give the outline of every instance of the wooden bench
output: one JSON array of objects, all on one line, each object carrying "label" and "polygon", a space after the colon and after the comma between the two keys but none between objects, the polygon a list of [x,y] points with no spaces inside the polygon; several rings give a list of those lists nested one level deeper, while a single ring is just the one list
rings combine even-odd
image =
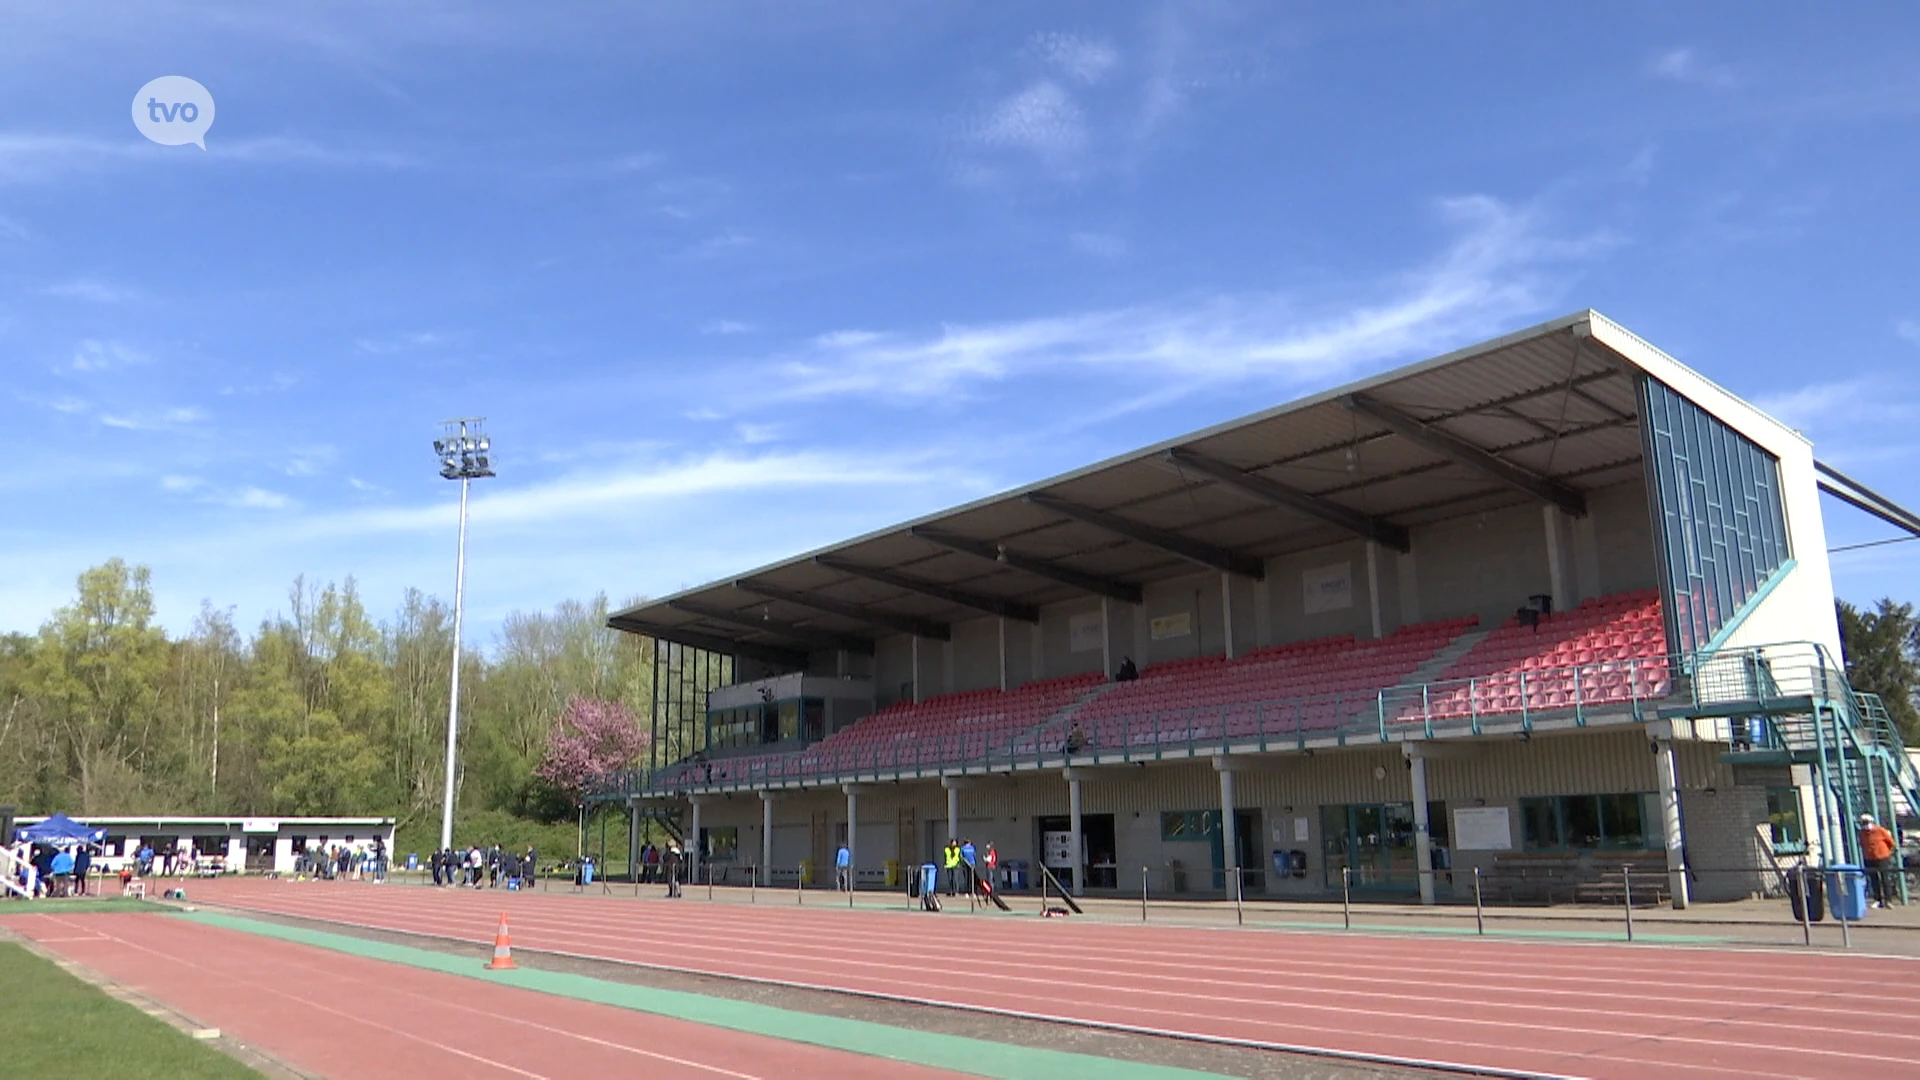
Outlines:
[{"label": "wooden bench", "polygon": [[1482,896],[1490,902],[1524,904],[1579,903],[1617,905],[1625,903],[1630,872],[1634,905],[1655,905],[1671,899],[1663,853],[1594,852],[1586,853],[1510,853],[1497,856],[1493,867],[1481,875]]}]

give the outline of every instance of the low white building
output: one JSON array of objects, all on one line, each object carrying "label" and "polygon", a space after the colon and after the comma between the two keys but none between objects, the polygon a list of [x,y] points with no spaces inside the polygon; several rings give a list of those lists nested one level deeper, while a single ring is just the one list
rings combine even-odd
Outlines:
[{"label": "low white building", "polygon": [[[75,819],[107,833],[100,865],[115,871],[145,844],[158,855],[170,852],[223,859],[225,872],[293,872],[296,852],[338,846],[369,851],[377,838],[391,856],[396,820],[382,817],[209,817],[89,816]],[[37,815],[17,819],[16,828],[26,828],[46,819]]]}]

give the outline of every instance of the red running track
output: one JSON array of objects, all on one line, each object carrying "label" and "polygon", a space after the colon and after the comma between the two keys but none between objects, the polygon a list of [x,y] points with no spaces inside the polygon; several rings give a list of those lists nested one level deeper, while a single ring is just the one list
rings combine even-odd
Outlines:
[{"label": "red running track", "polygon": [[880,911],[774,903],[754,906],[596,896],[234,879],[196,887],[195,901],[489,943],[501,908],[511,911],[515,946],[1094,1023],[1309,1049],[1608,1080],[1649,1077],[1920,1077],[1920,962],[1900,958],[1620,945],[1573,945],[1431,938],[1163,928],[1068,920]]},{"label": "red running track", "polygon": [[602,1080],[614,1076],[747,1080],[834,1078],[940,1080],[961,1074],[732,1031],[388,963],[154,914],[0,915],[0,923],[125,986],[311,1074],[367,1080],[426,1080],[438,1077]]}]

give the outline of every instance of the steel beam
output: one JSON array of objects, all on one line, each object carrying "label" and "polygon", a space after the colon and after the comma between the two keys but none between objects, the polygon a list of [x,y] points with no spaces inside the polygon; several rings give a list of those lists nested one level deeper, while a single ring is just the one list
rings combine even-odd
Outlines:
[{"label": "steel beam", "polygon": [[1906,509],[1816,459],[1816,481],[1819,489],[1867,513],[1916,536],[1920,536],[1920,516]]},{"label": "steel beam", "polygon": [[609,617],[607,625],[611,628],[678,644],[691,648],[767,662],[795,670],[804,670],[808,661],[805,652],[743,642],[715,635],[648,622],[623,615]]},{"label": "steel beam", "polygon": [[1137,522],[1110,512],[1087,507],[1042,493],[1031,493],[1025,497],[1031,503],[1095,527],[1178,556],[1211,568],[1257,580],[1264,579],[1264,564],[1260,559],[1171,531]]},{"label": "steel beam", "polygon": [[815,557],[818,564],[838,571],[990,614],[1029,623],[1039,623],[1039,612],[1037,607],[946,585],[886,569],[867,566],[829,555]]},{"label": "steel beam", "polygon": [[1398,435],[1429,451],[1451,459],[1545,502],[1556,505],[1573,516],[1583,517],[1587,512],[1584,495],[1570,486],[1507,461],[1455,435],[1425,423],[1365,394],[1351,394],[1342,398],[1342,403],[1351,410],[1376,420]]},{"label": "steel beam", "polygon": [[976,540],[929,528],[915,527],[911,535],[940,546],[1087,592],[1136,605],[1142,602],[1142,590],[1138,585],[1079,571],[1042,559],[1009,550],[1005,545]]},{"label": "steel beam", "polygon": [[772,599],[807,607],[896,632],[942,641],[951,640],[951,628],[949,624],[881,611],[862,605],[844,602],[740,578],[732,583],[736,588]]},{"label": "steel beam", "polygon": [[1383,518],[1375,517],[1279,482],[1245,471],[1227,463],[1183,448],[1175,448],[1165,452],[1165,459],[1178,467],[1200,473],[1228,488],[1256,500],[1287,508],[1405,553],[1410,551],[1410,533],[1405,527]]},{"label": "steel beam", "polygon": [[749,612],[730,611],[687,600],[673,600],[668,602],[669,607],[704,619],[727,623],[791,639],[811,650],[842,650],[869,656],[874,654],[875,643],[871,638],[812,629],[783,621],[755,616]]}]

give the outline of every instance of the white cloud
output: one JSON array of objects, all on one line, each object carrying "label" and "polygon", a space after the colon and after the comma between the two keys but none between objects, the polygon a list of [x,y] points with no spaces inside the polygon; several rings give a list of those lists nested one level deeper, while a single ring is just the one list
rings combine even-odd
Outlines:
[{"label": "white cloud", "polygon": [[79,342],[64,369],[76,373],[85,373],[107,371],[145,364],[151,359],[147,354],[122,342],[96,339],[87,339]]},{"label": "white cloud", "polygon": [[201,478],[181,475],[166,475],[161,478],[160,485],[163,491],[178,493],[190,492],[205,487],[206,481]]},{"label": "white cloud", "polygon": [[1691,47],[1679,47],[1658,54],[1648,61],[1647,72],[1654,77],[1672,81],[1720,88],[1731,87],[1734,82],[1731,72],[1722,66],[1709,62]]},{"label": "white cloud", "polygon": [[197,426],[209,418],[208,412],[201,407],[170,407],[156,412],[102,412],[97,419],[103,426],[130,431],[162,431],[177,430]]},{"label": "white cloud", "polygon": [[779,437],[779,425],[740,423],[735,426],[736,435],[743,444],[752,445],[762,444],[774,441]]},{"label": "white cloud", "polygon": [[705,324],[699,329],[702,334],[727,336],[744,334],[752,332],[754,328],[751,324],[734,320],[723,319],[712,321]]},{"label": "white cloud", "polygon": [[1897,336],[1906,341],[1915,345],[1920,345],[1920,323],[1913,320],[1902,319],[1895,323],[1895,332]]},{"label": "white cloud", "polygon": [[1104,258],[1117,258],[1127,254],[1127,245],[1123,239],[1110,233],[1087,231],[1080,231],[1070,234],[1069,241],[1072,248],[1079,253]]},{"label": "white cloud", "polygon": [[294,503],[289,497],[283,494],[252,486],[246,486],[218,500],[228,506],[245,509],[282,509],[290,506]]},{"label": "white cloud", "polygon": [[1064,164],[1083,151],[1088,137],[1082,110],[1068,93],[1053,80],[1041,80],[999,102],[973,132],[973,141],[988,148],[1027,151],[1056,164]]},{"label": "white cloud", "polygon": [[384,338],[354,338],[353,345],[362,352],[373,355],[388,355],[431,348],[444,342],[443,336],[430,332],[411,332]]},{"label": "white cloud", "polygon": [[143,295],[138,289],[99,279],[89,278],[77,278],[48,286],[42,291],[47,295],[63,299],[77,300],[101,304],[118,304],[138,299]]},{"label": "white cloud", "polygon": [[282,471],[287,475],[293,477],[315,476],[338,459],[338,450],[329,444],[312,446],[295,448],[289,451],[281,466]]},{"label": "white cloud", "polygon": [[[611,514],[630,522],[638,510],[663,501],[751,491],[787,492],[802,487],[845,487],[864,490],[878,485],[925,484],[938,480],[977,488],[981,481],[921,455],[888,459],[871,454],[818,451],[796,451],[755,455],[721,452],[702,457],[661,459],[615,472],[595,470],[503,489],[475,491],[470,512],[476,525],[525,525],[548,529],[563,521],[603,519]],[[449,528],[456,510],[450,502],[306,515],[288,529],[291,536],[301,539],[433,531]]]},{"label": "white cloud", "polygon": [[1076,81],[1089,85],[1100,83],[1120,63],[1119,53],[1109,44],[1063,33],[1041,33],[1033,39],[1031,47],[1042,60]]},{"label": "white cloud", "polygon": [[754,238],[735,229],[727,229],[702,241],[689,250],[688,254],[696,258],[715,258],[749,246],[755,242]]},{"label": "white cloud", "polygon": [[1438,209],[1459,229],[1455,241],[1431,264],[1375,287],[1371,299],[1313,303],[1271,294],[1222,295],[1186,302],[1083,312],[994,323],[946,325],[932,335],[854,330],[821,335],[800,353],[780,359],[772,382],[790,396],[816,398],[841,395],[918,399],[963,395],[970,387],[1065,368],[1096,368],[1185,387],[1251,378],[1292,379],[1417,354],[1509,328],[1516,320],[1541,313],[1558,296],[1547,271],[1554,264],[1589,258],[1610,243],[1604,236],[1561,241],[1544,232],[1536,212],[1481,196],[1442,201]]}]

